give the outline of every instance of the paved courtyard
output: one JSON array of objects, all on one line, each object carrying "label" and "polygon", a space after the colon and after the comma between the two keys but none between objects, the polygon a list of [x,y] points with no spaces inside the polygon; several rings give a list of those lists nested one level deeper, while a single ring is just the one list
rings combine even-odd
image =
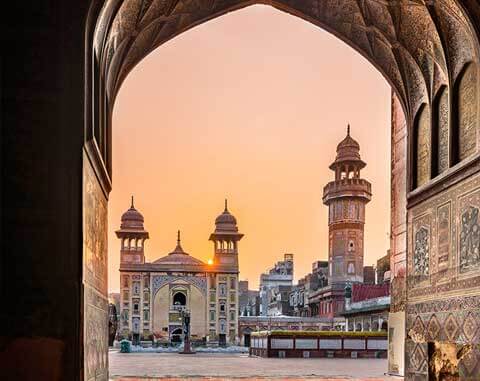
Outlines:
[{"label": "paved courtyard", "polygon": [[117,381],[124,380],[131,381],[137,379],[172,379],[207,380],[212,378],[216,381],[237,378],[245,380],[266,378],[278,380],[285,379],[289,380],[306,378],[310,380],[317,379],[325,380],[329,379],[340,380],[396,380],[400,379],[385,376],[387,361],[382,359],[282,359],[250,357],[246,354],[220,354],[206,353],[191,355],[183,355],[172,353],[138,353],[124,354],[112,350],[109,355],[110,367],[110,378]]}]

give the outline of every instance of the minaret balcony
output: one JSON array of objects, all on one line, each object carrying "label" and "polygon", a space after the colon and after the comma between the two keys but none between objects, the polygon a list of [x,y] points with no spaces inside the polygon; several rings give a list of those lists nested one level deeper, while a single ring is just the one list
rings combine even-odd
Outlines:
[{"label": "minaret balcony", "polygon": [[333,199],[344,198],[342,197],[351,198],[364,198],[366,203],[371,200],[371,184],[367,180],[355,178],[346,178],[340,180],[329,182],[324,188],[323,202],[327,204]]},{"label": "minaret balcony", "polygon": [[214,251],[218,254],[238,254],[238,251],[235,249],[224,249],[219,248]]}]

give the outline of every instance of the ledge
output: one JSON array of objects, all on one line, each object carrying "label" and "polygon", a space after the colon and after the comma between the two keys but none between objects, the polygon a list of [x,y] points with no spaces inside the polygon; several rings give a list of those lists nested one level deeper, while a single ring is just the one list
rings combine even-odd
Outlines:
[{"label": "ledge", "polygon": [[451,167],[443,173],[437,176],[424,185],[414,190],[407,193],[407,210],[415,206],[460,182],[480,171],[480,152]]}]

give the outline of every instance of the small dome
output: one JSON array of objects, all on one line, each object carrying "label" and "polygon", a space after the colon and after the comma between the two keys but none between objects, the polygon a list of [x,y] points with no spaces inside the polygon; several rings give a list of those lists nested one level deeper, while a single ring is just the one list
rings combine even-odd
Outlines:
[{"label": "small dome", "polygon": [[216,231],[238,231],[237,222],[236,218],[228,211],[227,204],[227,200],[225,200],[225,208],[222,214],[221,214],[216,218],[215,223],[216,227]]},{"label": "small dome", "polygon": [[121,220],[121,224],[120,229],[127,229],[144,230],[144,218],[142,214],[134,207],[133,200],[133,195],[132,200],[131,207],[122,215]]},{"label": "small dome", "polygon": [[347,131],[347,135],[337,146],[337,155],[336,160],[361,160],[359,150],[360,152],[360,147],[359,143],[350,136],[350,126],[348,126]]},{"label": "small dome", "polygon": [[204,263],[198,259],[191,256],[183,250],[180,241],[180,230],[177,233],[177,244],[174,251],[170,252],[167,256],[162,257],[153,262],[156,264],[171,265],[193,265],[197,266],[200,265],[204,265]]},{"label": "small dome", "polygon": [[337,146],[337,151],[335,161],[331,164],[329,168],[333,170],[340,165],[341,166],[347,163],[355,164],[356,168],[361,169],[367,165],[361,160],[360,151],[360,146],[358,142],[350,136],[350,125],[348,125],[347,130],[347,135]]}]

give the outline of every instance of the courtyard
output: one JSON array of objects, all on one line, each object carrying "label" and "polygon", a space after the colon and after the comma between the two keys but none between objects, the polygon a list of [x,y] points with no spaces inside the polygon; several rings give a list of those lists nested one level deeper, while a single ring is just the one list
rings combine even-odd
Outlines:
[{"label": "courtyard", "polygon": [[399,378],[384,376],[387,369],[387,360],[381,359],[298,359],[291,358],[283,359],[250,357],[246,354],[199,353],[192,355],[184,355],[173,353],[132,353],[126,354],[120,353],[116,350],[111,350],[109,356],[110,378],[117,381],[124,380],[132,381],[138,378],[142,380],[149,379],[189,379],[193,380],[204,379],[226,380],[233,379],[286,379],[290,380],[307,378],[311,380],[370,380],[398,380]]}]

